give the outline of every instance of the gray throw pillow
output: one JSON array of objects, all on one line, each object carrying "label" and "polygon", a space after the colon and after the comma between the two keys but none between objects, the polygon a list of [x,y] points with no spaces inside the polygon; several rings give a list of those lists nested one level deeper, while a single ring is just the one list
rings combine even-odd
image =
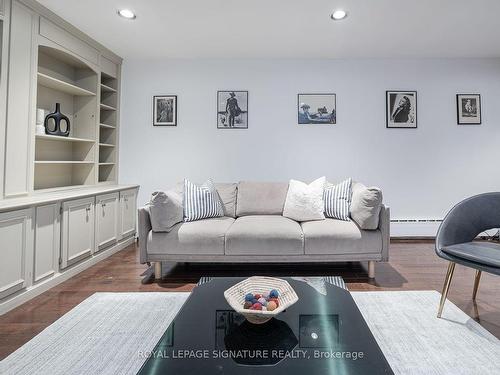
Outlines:
[{"label": "gray throw pillow", "polygon": [[350,216],[358,225],[362,230],[374,230],[378,228],[379,222],[379,217],[383,198],[381,189],[374,187],[367,187],[360,183],[354,183],[352,189],[352,199],[350,209]]},{"label": "gray throw pillow", "polygon": [[149,208],[152,227],[153,232],[169,232],[174,225],[183,221],[183,197],[175,191],[171,190],[166,192],[160,191],[154,192],[151,197]]}]

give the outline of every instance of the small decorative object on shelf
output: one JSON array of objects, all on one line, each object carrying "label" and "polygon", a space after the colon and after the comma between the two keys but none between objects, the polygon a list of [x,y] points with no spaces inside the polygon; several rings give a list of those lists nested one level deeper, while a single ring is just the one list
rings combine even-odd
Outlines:
[{"label": "small decorative object on shelf", "polygon": [[46,115],[50,112],[49,111],[39,108],[37,108],[36,114],[36,135],[42,135],[46,134],[45,131],[44,123]]},{"label": "small decorative object on shelf", "polygon": [[[68,117],[61,113],[60,108],[60,103],[56,103],[56,107],[55,112],[51,113],[46,116],[44,121],[45,133],[49,135],[61,136],[68,137],[70,133],[70,121]],[[65,124],[62,128],[61,123],[62,121]]]},{"label": "small decorative object on shelf", "polygon": [[287,281],[278,278],[254,276],[247,279],[233,286],[224,292],[224,296],[231,307],[237,312],[243,315],[250,323],[257,324],[261,324],[265,323],[298,301],[298,296]]}]

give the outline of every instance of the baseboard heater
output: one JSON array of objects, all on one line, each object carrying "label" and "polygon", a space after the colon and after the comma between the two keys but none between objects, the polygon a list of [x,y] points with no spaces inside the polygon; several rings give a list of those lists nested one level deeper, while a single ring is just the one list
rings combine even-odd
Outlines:
[{"label": "baseboard heater", "polygon": [[[391,238],[396,239],[400,238],[405,239],[434,239],[443,220],[441,219],[393,219],[391,222]],[[499,228],[493,228],[478,235],[477,239],[499,241],[499,235],[500,233]]]},{"label": "baseboard heater", "polygon": [[426,238],[434,238],[443,219],[392,219],[391,222],[391,238],[415,238],[419,239]]}]

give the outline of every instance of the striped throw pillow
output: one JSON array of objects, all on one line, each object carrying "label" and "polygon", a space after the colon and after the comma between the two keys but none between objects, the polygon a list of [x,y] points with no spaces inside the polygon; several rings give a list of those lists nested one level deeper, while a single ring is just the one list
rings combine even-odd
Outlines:
[{"label": "striped throw pillow", "polygon": [[224,215],[223,206],[219,196],[211,180],[207,180],[203,185],[199,186],[186,179],[184,181],[184,200],[183,204],[184,214],[184,221],[187,222],[216,217],[220,217]]},{"label": "striped throw pillow", "polygon": [[351,200],[351,191],[352,179],[350,178],[336,185],[328,184],[326,185],[324,193],[325,211],[325,217],[333,218],[345,221],[350,221],[349,213]]}]

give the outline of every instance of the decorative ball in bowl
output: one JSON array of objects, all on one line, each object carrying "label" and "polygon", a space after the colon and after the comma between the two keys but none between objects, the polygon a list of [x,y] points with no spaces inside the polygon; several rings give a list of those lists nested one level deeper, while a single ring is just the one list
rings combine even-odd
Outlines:
[{"label": "decorative ball in bowl", "polygon": [[257,324],[261,324],[265,323],[298,301],[298,297],[296,293],[287,281],[278,278],[258,276],[253,276],[242,281],[236,284],[224,292],[224,296],[231,307],[237,312],[243,315],[250,323]]}]

